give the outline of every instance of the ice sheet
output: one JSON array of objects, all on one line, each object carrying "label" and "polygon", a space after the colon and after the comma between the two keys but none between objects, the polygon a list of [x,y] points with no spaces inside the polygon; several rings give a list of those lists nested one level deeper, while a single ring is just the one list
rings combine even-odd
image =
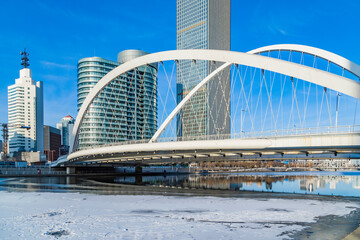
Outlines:
[{"label": "ice sheet", "polygon": [[198,197],[123,195],[97,195],[74,193],[36,193],[0,192],[0,239],[208,239],[290,239],[286,237],[292,232],[301,230],[309,223],[314,222],[317,217],[331,214],[341,216],[348,214],[359,205],[353,202],[320,201],[316,200],[226,198],[214,197]]}]

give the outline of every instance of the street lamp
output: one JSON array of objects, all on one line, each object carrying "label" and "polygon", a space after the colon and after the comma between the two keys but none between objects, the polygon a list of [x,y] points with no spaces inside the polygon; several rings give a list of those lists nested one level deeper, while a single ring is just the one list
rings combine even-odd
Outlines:
[{"label": "street lamp", "polygon": [[336,113],[335,124],[336,129],[337,131],[338,119],[338,112],[339,108],[340,100],[341,93],[338,92],[337,95],[336,109]]},{"label": "street lamp", "polygon": [[220,136],[223,131],[224,131],[224,127],[220,127],[222,128],[215,128],[218,136],[218,139],[220,139]]}]

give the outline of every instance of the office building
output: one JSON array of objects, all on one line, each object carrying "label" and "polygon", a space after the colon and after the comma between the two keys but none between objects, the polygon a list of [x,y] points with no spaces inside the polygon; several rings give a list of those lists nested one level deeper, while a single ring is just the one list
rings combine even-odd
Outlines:
[{"label": "office building", "polygon": [[[157,64],[151,64],[146,66],[140,67],[121,76],[112,81],[94,100],[83,120],[79,133],[78,144],[79,149],[86,147],[122,141],[144,139],[149,139],[155,133],[157,125]],[[78,63],[78,111],[87,95],[99,80],[109,72],[121,64],[148,53],[138,50],[127,50],[119,53],[117,62],[108,60],[98,57],[82,58]]]},{"label": "office building", "polygon": [[58,129],[50,126],[44,125],[44,152],[46,156],[46,160],[52,162],[56,160],[59,156],[59,154],[61,146],[61,131]]},{"label": "office building", "polygon": [[[230,0],[177,0],[177,49],[209,49],[230,50]],[[197,93],[191,99],[182,110],[178,116],[177,121],[177,135],[183,137],[208,135],[217,134],[225,134],[230,132],[230,69],[227,69],[220,74],[219,80],[215,78]],[[222,63],[213,63],[206,61],[201,61],[181,60],[177,67],[177,99],[178,103],[203,79]]]},{"label": "office building", "polygon": [[20,77],[15,80],[15,84],[8,87],[8,104],[9,152],[12,157],[16,152],[27,151],[39,151],[43,154],[43,89],[42,82],[35,82],[32,78],[31,70],[27,67],[29,66],[26,50],[21,54],[23,55],[22,60],[23,69],[20,70]]}]

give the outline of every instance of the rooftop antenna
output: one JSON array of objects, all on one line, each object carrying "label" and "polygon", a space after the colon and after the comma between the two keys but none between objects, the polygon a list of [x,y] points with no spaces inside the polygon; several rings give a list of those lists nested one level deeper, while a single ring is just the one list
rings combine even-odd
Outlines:
[{"label": "rooftop antenna", "polygon": [[24,48],[24,51],[20,53],[22,55],[21,62],[21,66],[22,64],[23,68],[27,68],[30,64],[29,63],[29,57],[28,59],[29,53],[26,52],[26,48]]}]

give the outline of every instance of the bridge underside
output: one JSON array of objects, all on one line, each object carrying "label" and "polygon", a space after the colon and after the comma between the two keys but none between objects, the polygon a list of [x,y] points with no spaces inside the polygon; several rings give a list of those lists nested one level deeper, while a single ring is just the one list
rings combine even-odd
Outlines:
[{"label": "bridge underside", "polygon": [[312,159],[316,160],[327,159],[360,159],[360,133],[353,133],[349,134],[338,134],[284,137],[270,138],[236,139],[197,141],[167,142],[112,146],[79,151],[68,156],[69,164],[80,163],[109,163],[119,165],[162,165],[212,161],[234,161],[263,160],[283,160]]},{"label": "bridge underside", "polygon": [[[150,157],[149,155],[135,158],[133,156],[129,157],[117,156],[105,156],[102,158],[94,157],[96,158],[89,158],[80,162],[76,162],[76,164],[82,164],[86,165],[93,164],[99,164],[102,166],[140,166],[163,165],[186,164],[192,163],[209,162],[236,161],[263,161],[286,160],[320,160],[343,159],[360,159],[360,151],[355,151],[349,149],[339,152],[337,152],[332,150],[326,151],[325,150],[308,152],[294,151],[291,153],[279,153],[277,154],[264,152],[234,153],[226,152],[228,153],[220,152],[212,153],[184,154],[156,156]],[[69,162],[63,165],[74,165],[75,162]]]}]

